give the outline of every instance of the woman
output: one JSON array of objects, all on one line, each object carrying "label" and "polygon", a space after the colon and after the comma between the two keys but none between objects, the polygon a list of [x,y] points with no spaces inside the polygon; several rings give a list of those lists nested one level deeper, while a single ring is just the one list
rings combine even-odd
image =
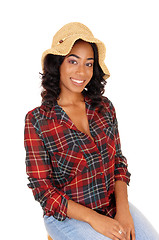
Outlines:
[{"label": "woman", "polygon": [[54,240],[73,239],[101,239],[105,240],[112,239],[145,239],[159,239],[158,235],[155,231],[139,212],[133,206],[128,203],[127,192],[127,186],[130,180],[130,174],[127,168],[127,159],[122,155],[115,110],[109,99],[103,96],[106,80],[110,75],[108,69],[104,63],[105,55],[105,47],[103,43],[94,37],[90,30],[81,23],[68,23],[56,33],[53,39],[52,47],[44,52],[42,58],[42,64],[43,68],[42,81],[43,90],[42,95],[42,105],[29,112],[26,117],[25,132],[26,165],[30,183],[28,185],[33,191],[35,199],[39,201],[44,211],[44,220],[48,233]]}]

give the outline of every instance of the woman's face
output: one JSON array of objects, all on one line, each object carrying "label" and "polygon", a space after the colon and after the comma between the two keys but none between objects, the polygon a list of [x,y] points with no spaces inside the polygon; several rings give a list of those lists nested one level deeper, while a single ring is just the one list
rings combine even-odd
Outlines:
[{"label": "woman's face", "polygon": [[77,41],[70,52],[65,58],[60,67],[60,84],[61,92],[68,91],[76,93],[81,93],[85,87],[89,82],[91,79],[93,75],[93,74],[94,52],[90,44],[86,42],[82,41]]}]

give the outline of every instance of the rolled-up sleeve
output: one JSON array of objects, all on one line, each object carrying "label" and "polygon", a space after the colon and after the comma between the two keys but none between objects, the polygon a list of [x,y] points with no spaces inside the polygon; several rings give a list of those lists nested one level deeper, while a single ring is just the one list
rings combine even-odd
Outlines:
[{"label": "rolled-up sleeve", "polygon": [[31,112],[26,115],[25,122],[24,143],[26,151],[26,171],[28,176],[29,182],[28,186],[32,189],[34,197],[40,204],[43,209],[45,214],[49,216],[53,215],[57,220],[62,221],[66,219],[67,213],[67,205],[69,197],[62,191],[54,186],[53,181],[53,173],[51,164],[50,157],[46,149],[43,141],[40,137],[40,133],[37,125],[34,125],[35,119]]},{"label": "rolled-up sleeve", "polygon": [[115,158],[115,169],[114,173],[116,182],[118,180],[120,180],[126,182],[127,185],[129,185],[130,179],[131,174],[129,173],[128,168],[127,160],[123,155],[121,150],[121,146],[119,133],[118,128],[118,124],[116,116],[115,108],[114,107],[111,102],[111,109],[113,118],[114,126],[115,144],[116,151]]}]

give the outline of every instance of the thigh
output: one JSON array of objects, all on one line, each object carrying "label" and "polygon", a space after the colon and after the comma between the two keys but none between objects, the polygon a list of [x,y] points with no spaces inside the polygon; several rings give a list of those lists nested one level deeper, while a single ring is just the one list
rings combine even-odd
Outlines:
[{"label": "thigh", "polygon": [[150,223],[139,210],[130,203],[129,205],[130,207],[130,211],[134,221],[135,231],[136,236],[136,240],[159,240],[159,236],[155,229],[153,227]]},{"label": "thigh", "polygon": [[110,238],[108,238],[101,234],[97,232],[87,223],[73,219],[66,218],[64,221],[59,221],[54,218],[55,217],[49,216],[51,217],[45,216],[44,217],[44,221],[46,229],[48,233],[53,239],[54,240],[93,240],[110,240]]}]

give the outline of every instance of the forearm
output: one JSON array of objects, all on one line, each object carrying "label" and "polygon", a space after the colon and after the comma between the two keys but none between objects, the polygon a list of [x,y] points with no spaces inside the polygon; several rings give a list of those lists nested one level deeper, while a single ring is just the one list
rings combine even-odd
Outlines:
[{"label": "forearm", "polygon": [[75,202],[71,200],[68,200],[67,212],[67,216],[71,218],[73,218],[77,220],[82,221],[89,223],[91,218],[94,217],[95,217],[96,213],[95,211],[89,208]]},{"label": "forearm", "polygon": [[115,184],[115,192],[116,206],[117,212],[122,211],[128,210],[129,208],[128,197],[127,188],[127,184],[125,182],[121,181],[116,181]]},{"label": "forearm", "polygon": [[125,238],[128,240],[133,239],[131,240],[135,240],[135,230],[134,226],[133,219],[129,210],[128,196],[127,191],[127,184],[124,182],[120,181],[116,181],[115,185],[115,189],[116,207],[117,211],[116,212],[115,219],[122,225],[127,237]]}]

